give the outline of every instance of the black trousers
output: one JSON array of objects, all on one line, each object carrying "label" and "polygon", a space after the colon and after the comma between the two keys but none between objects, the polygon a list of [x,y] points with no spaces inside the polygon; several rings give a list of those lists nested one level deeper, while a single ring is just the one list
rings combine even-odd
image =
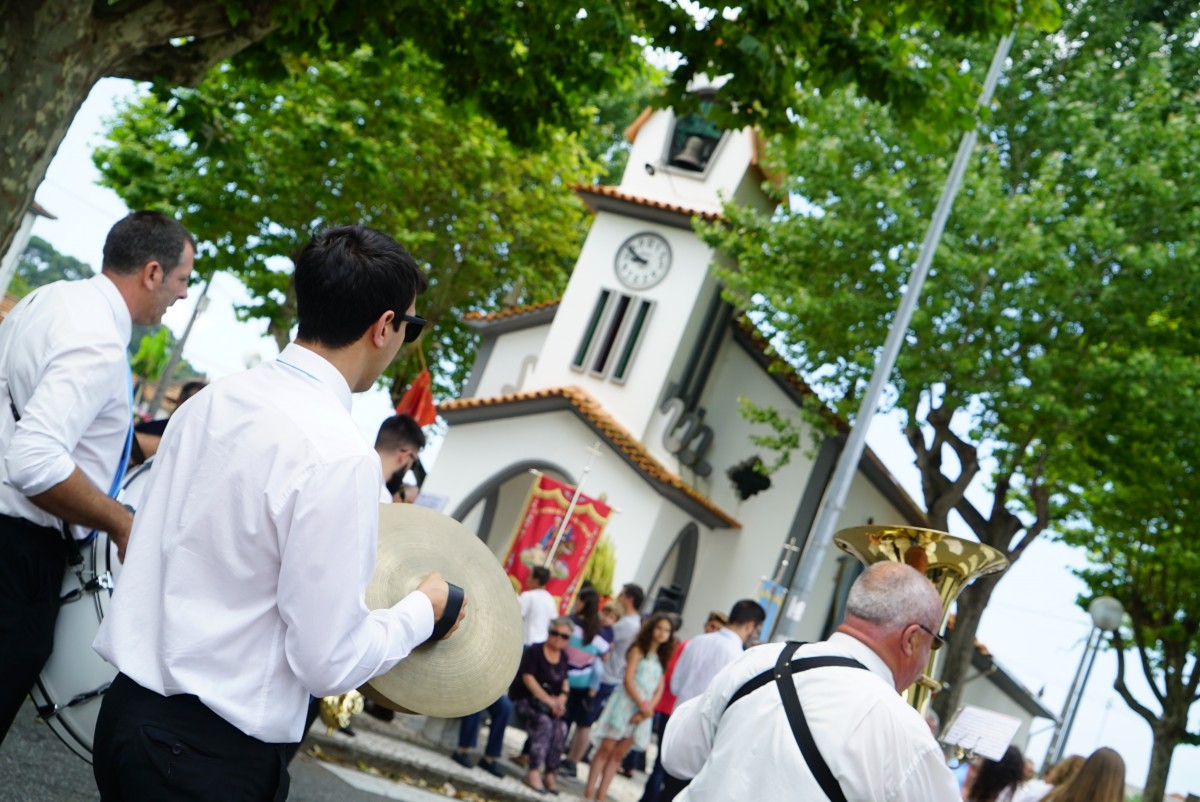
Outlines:
[{"label": "black trousers", "polygon": [[68,547],[61,533],[54,529],[39,526],[18,518],[0,515],[0,744],[4,738],[52,651],[54,630],[67,560]]},{"label": "black trousers", "polygon": [[244,733],[206,707],[197,697],[190,695],[163,696],[140,686],[124,675],[119,673],[104,698],[97,723],[94,745],[93,769],[102,802],[281,802],[287,798],[289,783],[286,761],[288,744],[268,744]]},{"label": "black trousers", "polygon": [[670,802],[690,784],[691,780],[682,780],[664,772],[662,787],[658,798],[660,802]]}]

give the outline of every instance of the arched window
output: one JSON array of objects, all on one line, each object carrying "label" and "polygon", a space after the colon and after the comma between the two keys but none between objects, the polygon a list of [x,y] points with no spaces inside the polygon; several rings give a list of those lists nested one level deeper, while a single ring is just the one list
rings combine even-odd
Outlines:
[{"label": "arched window", "polygon": [[529,471],[536,470],[568,484],[574,484],[573,477],[559,466],[543,461],[527,460],[506,467],[482,483],[466,496],[451,515],[473,531],[489,546],[499,559],[503,559],[522,511],[533,479]]},{"label": "arched window", "polygon": [[699,530],[697,524],[689,522],[680,532],[661,563],[650,585],[646,600],[646,609],[651,610],[659,597],[675,600],[677,612],[682,612],[692,581],[699,544]]}]

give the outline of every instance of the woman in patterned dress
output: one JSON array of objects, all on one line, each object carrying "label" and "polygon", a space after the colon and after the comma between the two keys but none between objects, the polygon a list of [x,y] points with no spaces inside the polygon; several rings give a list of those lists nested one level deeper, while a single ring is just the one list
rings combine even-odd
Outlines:
[{"label": "woman in patterned dress", "polygon": [[668,664],[677,644],[671,619],[665,613],[657,613],[644,623],[628,654],[623,686],[614,692],[592,731],[593,738],[599,745],[590,765],[584,800],[604,800],[611,781],[625,754],[633,744],[644,750],[650,742],[653,710],[662,692],[664,667]]}]

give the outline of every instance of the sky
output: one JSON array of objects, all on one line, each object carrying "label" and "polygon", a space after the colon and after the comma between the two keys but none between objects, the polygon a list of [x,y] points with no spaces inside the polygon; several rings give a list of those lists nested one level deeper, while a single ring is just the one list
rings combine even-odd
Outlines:
[{"label": "sky", "polygon": [[[1089,615],[1074,603],[1085,588],[1070,570],[1085,565],[1084,554],[1041,537],[1000,581],[977,635],[1004,669],[1035,693],[1042,691],[1043,705],[1060,712],[1092,626]],[[60,251],[98,267],[106,231],[128,211],[116,194],[97,185],[98,174],[90,159],[91,149],[103,139],[103,119],[112,115],[116,103],[136,91],[130,82],[106,78],[96,86],[77,115],[35,198],[59,220],[38,219],[32,233],[49,241]],[[1128,783],[1141,787],[1148,768],[1151,739],[1148,725],[1111,689],[1116,673],[1116,656],[1106,649],[1097,657],[1065,754],[1089,754],[1101,745],[1116,749],[1126,759]],[[209,294],[209,304],[196,323],[182,355],[212,380],[241,370],[256,359],[271,359],[278,353],[274,340],[264,335],[265,323],[238,323],[232,307],[248,298],[237,279],[218,273]],[[868,442],[913,498],[921,499],[919,477],[895,416],[877,416],[868,434]],[[1200,794],[1200,747],[1178,747],[1175,752],[1167,791]],[[353,416],[364,435],[372,442],[379,423],[392,412],[386,393],[376,390],[355,397]],[[179,337],[193,311],[199,288],[193,288],[188,298],[171,307],[163,321]],[[1131,691],[1147,706],[1158,709],[1142,677],[1135,653],[1130,652],[1126,674]],[[1052,723],[1041,719],[1035,723],[1026,753],[1039,765],[1050,740]],[[431,443],[422,460],[436,471],[436,443]],[[1191,730],[1200,729],[1200,707],[1192,709]]]}]

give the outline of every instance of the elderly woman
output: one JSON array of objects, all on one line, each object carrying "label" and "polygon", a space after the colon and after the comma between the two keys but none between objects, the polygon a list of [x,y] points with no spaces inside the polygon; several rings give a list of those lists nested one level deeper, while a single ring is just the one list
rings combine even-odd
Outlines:
[{"label": "elderly woman", "polygon": [[567,727],[563,717],[566,708],[568,660],[563,650],[574,632],[574,624],[569,617],[558,617],[551,622],[547,641],[526,647],[515,679],[509,691],[515,709],[524,722],[530,739],[530,753],[526,783],[535,790],[555,793],[555,772],[561,760]]}]

